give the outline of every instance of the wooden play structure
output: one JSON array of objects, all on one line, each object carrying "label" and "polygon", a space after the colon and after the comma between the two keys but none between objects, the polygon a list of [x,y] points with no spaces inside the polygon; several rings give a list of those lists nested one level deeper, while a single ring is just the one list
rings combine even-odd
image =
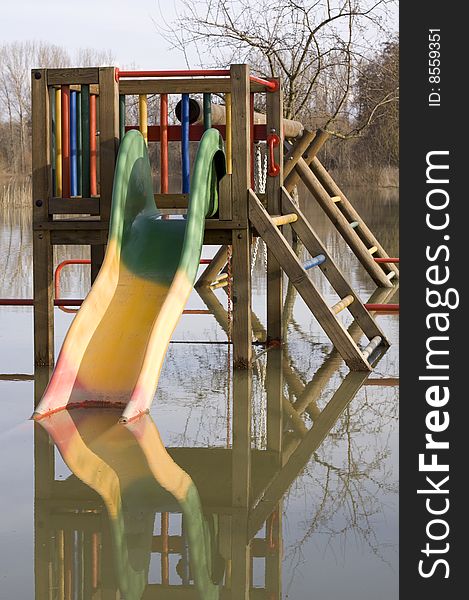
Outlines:
[{"label": "wooden play structure", "polygon": [[[253,329],[251,305],[251,247],[254,238],[260,237],[267,245],[267,343],[282,341],[282,286],[283,272],[290,279],[350,369],[369,372],[375,351],[389,346],[386,337],[337,266],[310,223],[293,200],[290,193],[301,179],[378,287],[392,288],[398,278],[398,269],[316,156],[329,135],[323,131],[309,132],[296,122],[283,120],[280,80],[265,80],[252,75],[247,65],[232,65],[229,70],[119,72],[115,67],[32,70],[34,318],[34,353],[36,366],[54,365],[54,338],[53,315],[54,302],[53,245],[64,244],[91,246],[91,272],[93,281],[101,265],[108,234],[115,164],[120,141],[127,130],[138,127],[148,144],[158,144],[160,188],[155,195],[156,206],[167,211],[187,208],[190,197],[190,142],[199,140],[206,128],[214,127],[222,133],[225,143],[227,173],[219,184],[219,212],[205,221],[204,244],[218,244],[222,247],[200,278],[198,286],[208,283],[222,284],[228,278],[232,311],[231,336],[233,365],[239,369],[251,365]],[[254,177],[254,147],[260,143],[266,145],[269,160],[265,194],[256,193]],[[181,193],[170,192],[173,174],[169,172],[168,158],[170,142],[179,142],[181,146]],[[307,274],[312,268],[319,268],[340,298],[334,305],[328,305]],[[301,263],[281,231],[284,225],[290,225],[313,258],[306,264]],[[348,309],[369,341],[362,349],[343,326],[338,315]],[[139,123],[126,123],[126,106],[130,96],[138,100]],[[159,113],[154,124],[149,124],[148,97],[159,95]],[[170,123],[169,107],[175,95],[181,98],[176,113],[181,120]],[[261,115],[254,111],[255,95],[261,95],[266,114]],[[230,269],[224,269],[229,256]]]}]

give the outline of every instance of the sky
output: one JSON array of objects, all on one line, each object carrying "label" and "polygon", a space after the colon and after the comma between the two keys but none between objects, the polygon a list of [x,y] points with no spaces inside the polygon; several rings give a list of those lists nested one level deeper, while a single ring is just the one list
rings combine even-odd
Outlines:
[{"label": "sky", "polygon": [[170,22],[176,15],[177,1],[168,0],[0,0],[0,44],[16,41],[44,41],[68,48],[71,54],[78,48],[95,48],[101,50],[110,50],[116,59],[116,66],[132,68],[153,69],[187,68],[182,53],[169,49],[169,43],[158,34],[155,22],[162,20],[160,11],[164,10],[165,21]]}]

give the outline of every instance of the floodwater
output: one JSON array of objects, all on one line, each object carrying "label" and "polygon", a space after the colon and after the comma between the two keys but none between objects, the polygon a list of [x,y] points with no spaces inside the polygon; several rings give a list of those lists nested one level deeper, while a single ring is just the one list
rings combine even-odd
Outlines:
[{"label": "floodwater", "polygon": [[[231,372],[223,315],[184,315],[173,336],[150,415],[129,428],[117,424],[113,411],[64,411],[36,426],[28,418],[49,377],[47,369],[39,370],[33,378],[32,307],[0,307],[0,598],[7,600],[186,599],[394,600],[398,598],[398,314],[379,315],[377,320],[393,344],[369,377],[349,373],[301,299],[285,284],[287,341],[281,349],[263,353],[259,345],[251,373]],[[32,297],[31,222],[27,211],[0,211],[1,297]],[[361,189],[349,196],[390,255],[398,255],[398,192],[377,192]],[[321,237],[362,299],[367,301],[376,287],[326,219],[310,201],[305,208]],[[62,271],[61,296],[80,298],[89,288],[89,266],[71,266]],[[253,310],[265,327],[264,248],[258,244],[253,273]],[[209,296],[193,293],[187,308],[226,307],[226,294],[219,290]],[[57,352],[74,314],[55,309]],[[84,248],[59,247],[54,261],[88,257]],[[317,272],[312,277],[331,304],[338,300]],[[247,406],[252,408],[250,441],[247,435]],[[204,247],[204,257],[213,256],[216,247]],[[352,322],[346,310],[340,315],[348,326]],[[398,294],[383,301],[398,302]]]}]

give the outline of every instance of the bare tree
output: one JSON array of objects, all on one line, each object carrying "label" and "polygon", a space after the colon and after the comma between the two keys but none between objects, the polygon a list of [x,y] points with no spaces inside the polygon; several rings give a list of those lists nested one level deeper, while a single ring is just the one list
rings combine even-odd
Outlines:
[{"label": "bare tree", "polygon": [[255,3],[248,0],[181,0],[182,9],[176,21],[159,27],[160,31],[173,46],[183,52],[189,65],[189,54],[195,50],[198,54],[200,64],[207,66],[207,55],[213,66],[227,65],[232,62],[249,62],[261,76],[281,76],[284,88],[284,117],[298,119],[310,126],[322,126],[341,137],[358,134],[362,128],[354,119],[353,88],[365,61],[372,56],[377,42],[389,38],[396,0],[259,0]]}]

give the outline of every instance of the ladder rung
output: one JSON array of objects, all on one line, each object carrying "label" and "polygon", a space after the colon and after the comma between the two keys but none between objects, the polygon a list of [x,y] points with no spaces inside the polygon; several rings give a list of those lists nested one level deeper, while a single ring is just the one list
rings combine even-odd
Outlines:
[{"label": "ladder rung", "polygon": [[217,289],[224,287],[228,285],[228,280],[226,279],[224,280],[214,282],[210,285],[210,289],[214,290]]},{"label": "ladder rung", "polygon": [[354,229],[358,227],[359,226],[359,222],[358,221],[354,221],[350,223],[350,227]]},{"label": "ladder rung", "polygon": [[382,340],[383,339],[379,336],[375,336],[364,349],[362,353],[363,356],[366,360],[371,355],[374,350],[378,347]]},{"label": "ladder rung", "polygon": [[337,203],[341,201],[341,196],[332,196],[331,199],[334,203]]},{"label": "ladder rung", "polygon": [[306,262],[304,265],[304,269],[307,270],[319,265],[325,262],[326,258],[323,254],[319,254],[311,259],[311,260]]},{"label": "ladder rung", "polygon": [[279,226],[295,222],[298,218],[297,214],[293,213],[292,213],[284,215],[276,216],[271,217],[274,224],[274,225]]},{"label": "ladder rung", "polygon": [[372,246],[372,247],[368,249],[368,250],[371,255],[377,252],[378,248],[376,246]]},{"label": "ladder rung", "polygon": [[355,298],[351,295],[348,295],[331,307],[331,310],[336,314],[340,313],[340,312],[351,304],[352,304]]},{"label": "ladder rung", "polygon": [[385,276],[390,280],[394,278],[396,274],[395,271],[391,271]]}]

